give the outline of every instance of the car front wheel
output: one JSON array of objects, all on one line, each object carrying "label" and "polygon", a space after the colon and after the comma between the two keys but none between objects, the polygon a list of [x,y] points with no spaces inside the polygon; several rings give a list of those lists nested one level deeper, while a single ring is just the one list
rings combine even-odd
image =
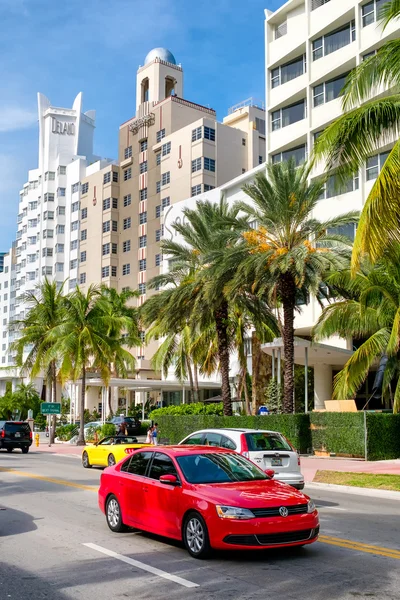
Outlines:
[{"label": "car front wheel", "polygon": [[88,454],[85,450],[82,455],[82,464],[84,468],[91,468],[92,466],[90,463],[88,455]]},{"label": "car front wheel", "polygon": [[120,505],[116,496],[112,495],[108,499],[106,505],[106,518],[108,526],[111,531],[119,533],[127,531],[127,526],[123,523]]},{"label": "car front wheel", "polygon": [[195,558],[202,559],[207,558],[211,553],[211,549],[207,527],[203,518],[198,512],[193,512],[188,514],[185,520],[183,528],[183,540],[186,548],[190,555]]}]

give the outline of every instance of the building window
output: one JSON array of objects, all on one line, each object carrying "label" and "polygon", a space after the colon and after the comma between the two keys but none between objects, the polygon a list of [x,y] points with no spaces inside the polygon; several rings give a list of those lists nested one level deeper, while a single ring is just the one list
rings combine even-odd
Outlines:
[{"label": "building window", "polygon": [[139,283],[138,287],[138,291],[140,295],[142,295],[146,294],[146,283]]},{"label": "building window", "polygon": [[80,284],[85,284],[86,282],[86,273],[81,273],[79,278]]},{"label": "building window", "polygon": [[45,181],[54,181],[55,179],[55,172],[46,172],[45,175]]},{"label": "building window", "polygon": [[202,127],[198,127],[192,130],[192,142],[196,141],[202,138]]},{"label": "building window", "polygon": [[160,266],[162,261],[161,258],[161,254],[156,254],[155,257],[155,266]]},{"label": "building window", "polygon": [[355,238],[355,233],[356,227],[355,223],[349,223],[349,224],[333,228],[329,228],[327,229],[327,233],[331,235],[338,235],[343,236],[349,238],[353,243]]},{"label": "building window", "polygon": [[139,191],[139,195],[140,201],[143,201],[147,199],[147,188],[143,188],[143,189]]},{"label": "building window", "polygon": [[75,221],[71,223],[71,231],[75,231],[78,230],[79,226],[79,221]]},{"label": "building window", "polygon": [[[65,216],[65,208],[64,206],[60,206],[58,207],[56,212],[58,216]],[[28,222],[28,227],[29,225],[29,220]]]},{"label": "building window", "polygon": [[166,172],[161,175],[161,185],[164,186],[168,184],[170,184],[170,172]]},{"label": "building window", "polygon": [[80,203],[78,202],[73,202],[71,208],[71,212],[75,212],[79,210]]},{"label": "building window", "polygon": [[147,223],[147,211],[146,211],[139,213],[139,224],[143,224]]},{"label": "building window", "polygon": [[[42,267],[42,275],[52,275],[52,267],[50,266],[44,266],[46,267]],[[4,307],[5,310],[3,311],[5,312],[7,311],[7,307]]]},{"label": "building window", "polygon": [[210,141],[215,141],[215,130],[216,129],[205,126],[204,127],[204,138]]},{"label": "building window", "polygon": [[161,163],[161,152],[157,152],[156,155],[156,164],[158,167]]},{"label": "building window", "polygon": [[107,243],[102,245],[102,255],[105,256],[109,254],[110,254],[110,243]]},{"label": "building window", "polygon": [[56,234],[64,234],[65,232],[65,225],[57,225],[56,228]]},{"label": "building window", "polygon": [[104,266],[106,267],[102,267],[102,278],[110,277],[109,276],[110,270],[109,266]]},{"label": "building window", "polygon": [[160,193],[161,189],[161,181],[157,181],[159,182],[156,182],[156,193]]},{"label": "building window", "polygon": [[366,179],[367,181],[375,179],[378,177],[380,171],[390,152],[386,152],[377,154],[367,159],[366,166]]},{"label": "building window", "polygon": [[287,22],[285,19],[285,21],[275,26],[274,36],[275,40],[276,40],[282,37],[287,34]]},{"label": "building window", "polygon": [[52,257],[53,255],[53,249],[51,248],[43,248],[42,251],[42,256],[45,257]]},{"label": "building window", "polygon": [[77,249],[78,247],[78,240],[72,240],[70,243],[70,249],[71,251]]},{"label": "building window", "polygon": [[162,156],[166,156],[166,155],[170,154],[171,150],[171,142],[167,142],[166,144],[163,144],[162,149]]},{"label": "building window", "polygon": [[118,209],[118,198],[112,198],[112,208],[114,209]]},{"label": "building window", "polygon": [[146,173],[148,169],[148,165],[147,161],[144,161],[139,164],[139,168],[140,174]]},{"label": "building window", "polygon": [[207,184],[204,184],[204,192],[205,192],[215,189],[215,186]]},{"label": "building window", "polygon": [[302,56],[282,65],[271,70],[271,87],[274,88],[285,83],[294,79],[300,76],[306,72],[306,54],[302,55]]},{"label": "building window", "polygon": [[294,158],[296,166],[302,163],[306,160],[306,155],[307,151],[305,143],[304,145],[299,146],[289,150],[272,155],[272,163],[274,164],[282,162],[286,162],[293,158]]},{"label": "building window", "polygon": [[130,274],[130,264],[128,263],[129,264],[124,264],[122,267],[122,276]]},{"label": "building window", "polygon": [[80,187],[80,183],[78,182],[76,183],[74,183],[71,187],[71,191],[72,193],[76,193],[79,192]]},{"label": "building window", "polygon": [[161,142],[161,141],[165,136],[165,128],[158,131],[157,131],[156,135],[156,139],[157,143]]},{"label": "building window", "polygon": [[191,172],[193,173],[197,171],[201,170],[202,166],[201,156],[199,158],[192,160],[191,167]]},{"label": "building window", "polygon": [[377,51],[375,50],[372,51],[367,53],[362,56],[362,59],[363,61],[368,59],[376,55]]},{"label": "building window", "polygon": [[162,209],[166,208],[166,207],[170,206],[170,197],[166,197],[162,199]]},{"label": "building window", "polygon": [[87,194],[88,192],[89,187],[89,183],[88,182],[81,184],[81,194]]},{"label": "building window", "polygon": [[87,229],[81,231],[81,239],[82,241],[87,240]]},{"label": "building window", "polygon": [[258,163],[259,165],[263,164],[264,160],[263,162],[263,157],[260,155],[259,154]]},{"label": "building window", "polygon": [[44,196],[44,202],[53,202],[55,197],[53,193],[45,193]]},{"label": "building window", "polygon": [[148,140],[146,139],[139,141],[140,151],[141,152],[143,152],[147,150],[148,148]]},{"label": "building window", "polygon": [[113,171],[112,174],[112,180],[114,183],[118,183],[118,173],[117,171]]},{"label": "building window", "polygon": [[215,160],[210,158],[204,157],[204,169],[213,172],[215,172],[215,168],[216,162]]},{"label": "building window", "polygon": [[125,148],[124,153],[124,158],[125,160],[132,157],[132,146],[128,146],[130,147]]},{"label": "building window", "polygon": [[316,107],[333,100],[339,97],[345,83],[348,73],[347,73],[337,78],[328,81],[318,85],[313,88],[313,103],[314,107]]},{"label": "building window", "polygon": [[280,109],[271,113],[271,130],[275,131],[283,127],[285,127],[304,119],[306,116],[306,101],[302,99],[302,101],[286,107]]},{"label": "building window", "polygon": [[325,185],[320,197],[319,200],[327,199],[331,198],[354,191],[359,188],[359,179],[358,174],[350,178],[345,182],[344,182],[333,175],[328,178]]},{"label": "building window", "polygon": [[110,209],[111,205],[111,198],[107,198],[103,200],[103,210],[107,210]]},{"label": "building window", "polygon": [[118,248],[118,244],[116,243],[112,243],[112,254],[117,254]]},{"label": "building window", "polygon": [[147,246],[147,235],[144,235],[139,237],[139,248],[143,248]]},{"label": "building window", "polygon": [[242,138],[242,146],[246,146],[246,139],[244,138]]},{"label": "building window", "polygon": [[155,241],[158,242],[161,240],[161,229],[157,229],[159,230],[156,230],[155,235]]},{"label": "building window", "polygon": [[388,0],[374,0],[362,6],[362,22],[363,28],[371,24],[380,19],[382,15],[381,10],[383,6]]},{"label": "building window", "polygon": [[86,219],[87,217],[87,208],[83,208],[81,212],[81,219]]},{"label": "building window", "polygon": [[343,27],[331,33],[316,39],[312,43],[312,52],[314,61],[338,50],[354,41],[355,41],[355,21],[353,20]]},{"label": "building window", "polygon": [[131,241],[129,240],[125,240],[123,243],[123,252],[127,252],[130,251],[131,247]]},{"label": "building window", "polygon": [[115,220],[113,220],[112,223],[112,230],[113,232],[117,232],[118,230],[118,222]]},{"label": "building window", "polygon": [[103,233],[105,233],[110,232],[111,228],[111,223],[109,219],[108,221],[104,222],[103,223],[102,229]]},{"label": "building window", "polygon": [[117,275],[117,266],[111,266],[111,275],[112,277],[116,277]]},{"label": "building window", "polygon": [[155,214],[156,218],[160,218],[161,214],[161,205],[157,205],[155,210]]},{"label": "building window", "polygon": [[53,230],[48,229],[43,231],[43,237],[44,239],[49,238],[53,238]]},{"label": "building window", "polygon": [[131,179],[132,175],[132,171],[130,166],[129,168],[125,169],[124,172],[124,181]]},{"label": "building window", "polygon": [[124,207],[131,205],[131,194],[129,194],[124,196],[123,203]]},{"label": "building window", "polygon": [[201,184],[197,184],[199,185],[192,186],[191,191],[191,196],[193,197],[198,195],[202,193],[201,186]]},{"label": "building window", "polygon": [[57,187],[57,197],[65,197],[66,193],[66,188],[59,187],[58,189]]},{"label": "building window", "polygon": [[311,0],[311,10],[314,10],[325,4],[329,2],[331,0]]},{"label": "building window", "polygon": [[143,259],[139,260],[139,271],[143,271],[146,270],[146,263],[147,263],[146,259]]},{"label": "building window", "polygon": [[[64,253],[64,244],[60,243],[57,243],[55,246],[55,252],[58,253]],[[33,262],[35,261],[30,261]]]},{"label": "building window", "polygon": [[106,173],[105,173],[103,177],[103,184],[107,184],[111,182],[111,171],[110,171]]},{"label": "building window", "polygon": [[66,173],[66,166],[61,166],[61,164],[58,168],[58,174],[61,175],[65,175]]},{"label": "building window", "polygon": [[130,228],[131,226],[131,217],[128,217],[123,220],[123,229],[125,230]]},{"label": "building window", "polygon": [[76,259],[74,259],[70,261],[70,270],[76,269],[78,265],[78,260]]},{"label": "building window", "polygon": [[86,251],[84,251],[80,253],[80,262],[85,262],[86,260]]}]

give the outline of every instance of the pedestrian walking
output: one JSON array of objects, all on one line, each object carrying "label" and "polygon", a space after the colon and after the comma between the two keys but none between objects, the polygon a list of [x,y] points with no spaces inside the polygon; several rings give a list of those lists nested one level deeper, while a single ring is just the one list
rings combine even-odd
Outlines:
[{"label": "pedestrian walking", "polygon": [[152,433],[153,445],[157,446],[158,444],[158,423],[155,423],[152,429]]},{"label": "pedestrian walking", "polygon": [[148,431],[147,429],[146,442],[147,444],[151,444],[152,442],[152,426],[149,426]]}]

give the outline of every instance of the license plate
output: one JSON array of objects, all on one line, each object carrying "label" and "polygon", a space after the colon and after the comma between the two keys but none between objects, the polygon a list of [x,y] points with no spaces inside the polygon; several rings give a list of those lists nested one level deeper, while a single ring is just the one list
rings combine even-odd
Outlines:
[{"label": "license plate", "polygon": [[271,458],[271,466],[282,466],[282,459],[280,458]]},{"label": "license plate", "polygon": [[18,431],[17,433],[16,431],[15,436],[17,438],[21,437],[21,435]]}]

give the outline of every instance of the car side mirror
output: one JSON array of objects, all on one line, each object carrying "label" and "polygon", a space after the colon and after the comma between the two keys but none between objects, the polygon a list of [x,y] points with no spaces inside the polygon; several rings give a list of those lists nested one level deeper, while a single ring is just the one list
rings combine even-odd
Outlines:
[{"label": "car side mirror", "polygon": [[179,483],[176,476],[171,474],[167,474],[165,475],[161,475],[159,478],[160,483],[167,484],[175,486],[179,485]]},{"label": "car side mirror", "polygon": [[272,469],[266,469],[265,471],[266,475],[272,479],[274,477],[275,473],[276,472]]}]

